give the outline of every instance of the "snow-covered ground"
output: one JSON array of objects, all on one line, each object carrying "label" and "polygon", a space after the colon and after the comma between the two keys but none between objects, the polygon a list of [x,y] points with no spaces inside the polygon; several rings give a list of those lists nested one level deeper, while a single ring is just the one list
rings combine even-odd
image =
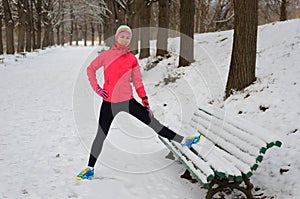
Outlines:
[{"label": "snow-covered ground", "polygon": [[[155,133],[135,119],[123,113],[119,114],[113,123],[110,133],[96,167],[96,179],[89,181],[75,181],[75,175],[87,165],[90,147],[96,132],[100,100],[92,91],[86,77],[85,69],[89,62],[94,58],[101,47],[54,47],[35,53],[28,53],[26,57],[10,56],[5,55],[4,63],[0,63],[0,167],[2,179],[0,183],[0,198],[112,198],[149,199],[156,198],[189,199],[204,198],[207,191],[179,176],[186,170],[179,162],[164,158],[169,152],[158,139]],[[228,72],[233,32],[229,31],[195,35],[195,62],[189,67],[176,69],[179,39],[170,39],[170,48],[173,56],[162,61],[149,71],[143,71],[144,80],[150,99],[150,103],[156,117],[163,123],[181,134],[193,134],[193,132],[185,132],[184,129],[197,105],[209,103],[222,108],[230,113],[250,120],[280,135],[284,146],[269,150],[262,163],[251,179],[256,188],[255,194],[264,193],[259,197],[276,198],[291,198],[295,199],[300,197],[300,185],[298,180],[300,168],[300,132],[300,19],[260,26],[259,28],[257,62],[257,81],[242,92],[238,92],[223,103],[222,99]],[[144,59],[139,62],[144,68],[151,59]],[[103,80],[99,70],[99,82]]]}]

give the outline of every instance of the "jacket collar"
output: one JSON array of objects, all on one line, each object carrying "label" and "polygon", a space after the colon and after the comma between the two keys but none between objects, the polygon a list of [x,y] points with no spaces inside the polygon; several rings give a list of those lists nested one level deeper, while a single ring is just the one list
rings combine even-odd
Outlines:
[{"label": "jacket collar", "polygon": [[120,44],[117,42],[115,42],[115,43],[112,47],[111,49],[114,50],[118,50],[123,54],[125,54],[129,52],[129,46],[124,46]]}]

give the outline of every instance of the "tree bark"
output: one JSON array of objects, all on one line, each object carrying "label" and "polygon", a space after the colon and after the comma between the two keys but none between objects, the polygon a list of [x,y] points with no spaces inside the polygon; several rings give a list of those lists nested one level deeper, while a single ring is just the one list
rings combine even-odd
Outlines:
[{"label": "tree bark", "polygon": [[98,38],[98,45],[101,45],[102,39],[102,26],[99,24],[97,24]]},{"label": "tree bark", "polygon": [[8,0],[3,0],[4,15],[6,31],[6,44],[7,48],[6,53],[9,54],[13,54],[15,53],[14,44],[14,26],[14,22],[12,16],[10,7],[9,2]]},{"label": "tree bark", "polygon": [[25,3],[24,0],[18,0],[17,4],[18,16],[19,21],[18,24],[18,45],[17,52],[24,52],[25,46],[25,39],[26,27],[25,23],[26,23],[25,19],[24,4]]},{"label": "tree bark", "polygon": [[70,46],[72,46],[73,39],[74,29],[74,20],[75,22],[74,8],[72,4],[70,4],[70,14],[71,22],[70,27],[71,25],[70,29],[69,42]]},{"label": "tree bark", "polygon": [[25,48],[27,52],[31,52],[32,50],[32,26],[31,21],[32,23],[31,17],[31,13],[32,11],[29,5],[29,0],[25,0],[25,7],[26,13],[25,11],[26,25],[26,44]]},{"label": "tree bark", "polygon": [[205,22],[207,17],[208,9],[207,7],[210,5],[208,3],[207,6],[205,0],[200,0],[201,2],[200,1],[201,7],[200,5],[201,9],[200,22],[200,31],[198,32],[202,33],[206,32],[205,26]]},{"label": "tree bark", "polygon": [[94,46],[94,41],[95,37],[94,39],[95,35],[95,31],[94,24],[93,23],[89,23],[91,24],[91,30],[92,42],[92,46]]},{"label": "tree bark", "polygon": [[130,46],[131,52],[131,53],[136,54],[138,53],[138,49],[139,33],[139,25],[140,5],[144,2],[139,0],[136,0],[132,1],[128,4],[129,8],[129,25],[132,29],[132,38]]},{"label": "tree bark", "polygon": [[4,54],[3,43],[3,37],[2,30],[3,24],[2,23],[3,15],[0,10],[0,55]]},{"label": "tree bark", "polygon": [[78,33],[79,35],[78,30],[78,26],[76,21],[74,25],[75,31],[74,29],[75,33],[75,36],[76,46],[80,45],[79,44],[79,38]]},{"label": "tree bark", "polygon": [[225,99],[229,97],[232,93],[232,89],[237,91],[243,89],[252,83],[256,80],[255,73],[256,58],[257,38],[257,31],[258,17],[257,12],[258,4],[258,0],[234,0],[234,11],[235,15],[234,26],[233,46],[232,51],[231,60],[228,79],[225,92]]},{"label": "tree bark", "polygon": [[191,64],[194,60],[194,15],[195,11],[194,4],[194,0],[181,0],[180,13],[180,30],[181,34],[180,37],[180,48],[179,63],[179,67],[182,66],[187,66]]},{"label": "tree bark", "polygon": [[88,27],[87,22],[85,19],[84,30],[84,46],[87,46],[87,35]]},{"label": "tree bark", "polygon": [[168,54],[168,38],[169,20],[169,1],[165,0],[159,0],[159,14],[158,27],[159,27],[157,35],[157,47],[156,56],[163,56],[167,54]]},{"label": "tree bark", "polygon": [[280,12],[280,21],[286,21],[287,19],[287,11],[286,13],[287,5],[287,0],[283,0],[281,1]]},{"label": "tree bark", "polygon": [[35,25],[34,14],[33,16],[34,11],[33,8],[34,4],[34,0],[30,0],[30,18],[31,22],[30,22],[32,37],[32,47],[34,50],[37,49],[36,36]]},{"label": "tree bark", "polygon": [[150,19],[151,15],[150,10],[151,2],[148,0],[144,0],[142,5],[141,3],[141,7],[140,24],[141,29],[140,32],[141,36],[140,41],[141,42],[140,47],[140,53],[139,58],[142,59],[150,56]]},{"label": "tree bark", "polygon": [[104,41],[107,46],[112,46],[114,43],[115,42],[114,35],[115,32],[117,27],[116,26],[115,20],[114,7],[114,1],[110,0],[106,0],[107,5],[108,9],[113,13],[106,12],[107,16],[104,20],[104,26],[103,30],[104,34]]},{"label": "tree bark", "polygon": [[43,46],[41,45],[42,39],[42,0],[37,0],[36,3],[37,20],[37,25],[36,23],[37,29],[37,46],[35,46],[39,49]]}]

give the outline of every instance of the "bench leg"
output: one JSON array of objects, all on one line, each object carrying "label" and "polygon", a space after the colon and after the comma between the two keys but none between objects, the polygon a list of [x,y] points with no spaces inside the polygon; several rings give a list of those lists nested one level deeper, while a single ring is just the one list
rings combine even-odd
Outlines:
[{"label": "bench leg", "polygon": [[[230,188],[231,190],[236,189],[244,193],[247,198],[248,199],[253,199],[252,191],[253,187],[253,185],[247,177],[243,174],[243,181],[241,182],[229,182],[228,180],[217,178],[213,179],[209,186],[208,193],[207,191],[206,199],[210,199],[217,193],[221,191],[226,188]],[[241,183],[244,182],[245,186],[242,186]]]}]

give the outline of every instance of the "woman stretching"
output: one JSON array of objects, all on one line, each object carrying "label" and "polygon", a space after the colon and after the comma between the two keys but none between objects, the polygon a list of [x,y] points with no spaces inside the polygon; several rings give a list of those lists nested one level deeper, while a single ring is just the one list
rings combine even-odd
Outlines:
[{"label": "woman stretching", "polygon": [[[115,37],[116,41],[112,48],[103,52],[96,57],[87,68],[87,75],[92,88],[103,100],[100,111],[99,121],[97,134],[93,142],[87,167],[75,177],[77,180],[90,179],[94,177],[94,167],[98,157],[100,155],[103,145],[105,139],[108,134],[109,129],[114,118],[119,112],[123,111],[128,113],[135,117],[153,129],[158,135],[177,142],[184,146],[191,147],[191,145],[197,143],[200,139],[201,135],[184,137],[177,134],[163,125],[154,117],[149,105],[148,98],[142,81],[142,77],[137,59],[129,50],[129,46],[132,36],[132,32],[129,26],[123,25],[116,30]],[[96,77],[96,72],[100,67],[104,67],[104,78],[105,80],[103,88],[98,85]],[[132,87],[130,83],[131,78],[138,96],[142,99],[142,104],[139,103],[133,98]]]}]

